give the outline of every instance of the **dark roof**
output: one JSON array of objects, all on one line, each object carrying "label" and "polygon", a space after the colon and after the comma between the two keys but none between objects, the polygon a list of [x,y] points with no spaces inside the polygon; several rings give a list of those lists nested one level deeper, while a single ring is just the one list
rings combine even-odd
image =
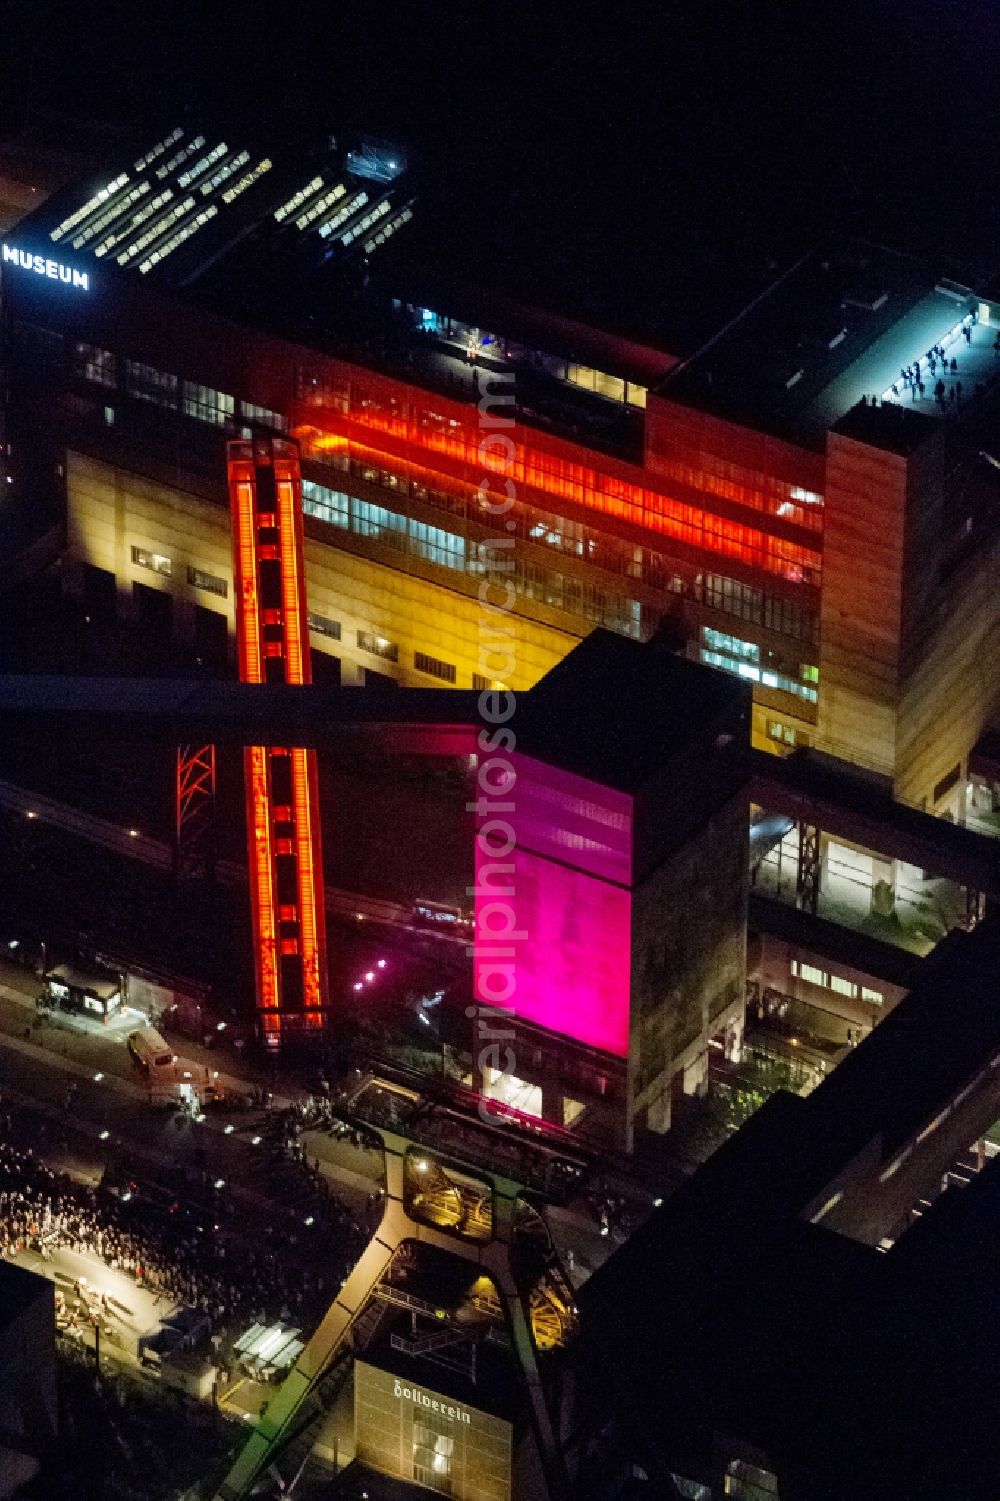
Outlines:
[{"label": "dark roof", "polygon": [[[678,1443],[719,1430],[765,1449],[782,1469],[782,1495],[837,1498],[845,1494],[910,1501],[947,1495],[989,1497],[1000,1441],[992,1415],[1000,1366],[1000,1307],[994,1295],[996,1226],[1000,1223],[1000,1163],[993,1164],[972,1187],[946,1197],[886,1255],[803,1219],[803,1211],[871,1142],[883,1144],[872,1171],[1000,1051],[1000,931],[986,923],[974,932],[945,942],[923,965],[921,984],[809,1098],[774,1095],[578,1292],[586,1347],[614,1390],[614,1406],[649,1459],[668,1465]],[[931,1132],[923,1143],[928,1173],[940,1173],[941,1144]]]},{"label": "dark roof", "polygon": [[7,1327],[16,1322],[23,1312],[41,1302],[54,1305],[54,1292],[52,1283],[45,1277],[0,1259],[0,1327]]},{"label": "dark roof", "polygon": [[658,331],[636,318],[605,317],[607,306],[577,297],[534,308],[534,277],[511,276],[516,264],[509,255],[487,268],[477,256],[474,273],[459,237],[443,232],[443,201],[452,186],[438,182],[428,168],[410,165],[404,148],[362,137],[304,139],[277,147],[242,126],[235,132],[208,123],[201,128],[177,125],[100,173],[67,185],[14,227],[8,242],[89,271],[93,284],[123,275],[231,318],[319,348],[341,349],[373,332],[373,311],[397,297],[559,355],[647,384],[662,376],[675,359]]},{"label": "dark roof", "polygon": [[[657,391],[663,397],[815,449],[822,449],[826,431],[864,398],[882,398],[900,378],[901,368],[921,359],[935,342],[944,342],[977,301],[971,290],[956,283],[940,283],[933,263],[860,240],[837,237],[824,241],[800,259],[694,354],[666,376]],[[884,446],[896,446],[905,432],[906,452],[924,427],[913,421],[905,392],[906,418],[898,408],[884,419]],[[955,347],[960,367],[987,364],[983,380],[993,379],[992,342],[981,328],[972,354],[961,340]],[[925,413],[937,418],[931,379],[922,405]],[[973,383],[965,372],[965,391],[971,395]]]},{"label": "dark roof", "polygon": [[680,747],[750,702],[750,686],[733,677],[678,657],[654,644],[644,645],[602,628],[590,633],[519,702],[517,722],[518,747],[523,751],[609,787],[633,793],[671,761]]},{"label": "dark roof", "polygon": [[935,421],[928,415],[888,402],[862,400],[851,408],[838,420],[832,430],[838,434],[879,449],[890,451],[904,457],[915,451],[937,428]]}]

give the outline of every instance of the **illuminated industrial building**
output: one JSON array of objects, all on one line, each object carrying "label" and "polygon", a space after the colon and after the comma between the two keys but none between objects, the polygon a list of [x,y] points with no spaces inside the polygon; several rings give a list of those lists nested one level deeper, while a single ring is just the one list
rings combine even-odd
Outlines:
[{"label": "illuminated industrial building", "polygon": [[[875,772],[903,801],[963,817],[971,760],[999,691],[984,663],[998,622],[994,570],[1000,534],[990,454],[997,305],[909,258],[853,241],[808,256],[721,330],[710,330],[692,353],[620,336],[505,300],[501,288],[478,298],[439,268],[432,295],[403,256],[423,213],[403,154],[371,140],[283,160],[262,147],[178,128],[104,179],[61,192],[6,235],[2,263],[11,399],[8,434],[18,483],[66,514],[65,581],[196,643],[203,658],[224,657],[234,622],[233,584],[219,436],[293,432],[302,442],[310,639],[317,671],[344,681],[483,686],[477,590],[499,548],[507,546],[513,590],[511,687],[529,687],[597,623],[639,640],[659,634],[676,649],[752,684],[754,744],[770,750],[812,745]],[[937,345],[958,361],[965,397],[942,404],[901,384],[900,373]],[[484,422],[475,376],[498,412],[511,426]],[[497,492],[514,498],[500,521],[484,502]]]}]

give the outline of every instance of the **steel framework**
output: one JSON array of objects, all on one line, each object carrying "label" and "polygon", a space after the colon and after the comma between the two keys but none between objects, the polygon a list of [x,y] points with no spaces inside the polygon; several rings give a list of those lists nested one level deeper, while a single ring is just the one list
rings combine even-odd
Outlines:
[{"label": "steel framework", "polygon": [[176,764],[175,838],[174,846],[175,876],[181,881],[212,882],[215,871],[215,821],[216,757],[214,744],[178,746]]},{"label": "steel framework", "polygon": [[[490,1292],[474,1300],[494,1321],[488,1336],[508,1350],[519,1377],[544,1476],[546,1501],[569,1501],[570,1487],[562,1439],[558,1392],[543,1381],[538,1351],[573,1339],[576,1331],[574,1296],[552,1251],[542,1274],[525,1284],[515,1270],[515,1242],[524,1223],[524,1179],[484,1165],[483,1144],[466,1140],[458,1151],[440,1155],[423,1144],[429,1119],[418,1101],[413,1117],[399,1130],[372,1126],[355,1100],[355,1108],[343,1110],[344,1118],[362,1124],[381,1145],[385,1166],[383,1215],[368,1245],[224,1478],[212,1488],[213,1501],[245,1501],[267,1475],[283,1490],[289,1485],[279,1472],[297,1476],[354,1355],[362,1353],[386,1303],[407,1309],[412,1315],[412,1340],[397,1336],[393,1347],[411,1353],[433,1351],[443,1365],[440,1346],[468,1344],[469,1326],[441,1323],[442,1311],[392,1286],[392,1265],[409,1248],[425,1246],[475,1265],[488,1280]],[[480,1178],[490,1204],[485,1226],[437,1228],[432,1201],[422,1208],[411,1190],[413,1169],[422,1184],[422,1170],[453,1165]],[[387,1082],[367,1075],[358,1091],[377,1095]],[[572,1182],[579,1163],[565,1164]],[[472,1356],[467,1352],[463,1366],[468,1372]],[[531,1148],[520,1159],[527,1167]]]}]

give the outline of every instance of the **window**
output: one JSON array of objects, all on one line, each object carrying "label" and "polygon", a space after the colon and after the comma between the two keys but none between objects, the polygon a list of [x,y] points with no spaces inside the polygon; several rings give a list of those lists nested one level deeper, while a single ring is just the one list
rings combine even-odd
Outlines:
[{"label": "window", "polygon": [[804,681],[816,684],[819,680],[819,670],[818,666],[810,664],[801,664],[801,676]]},{"label": "window", "polygon": [[188,381],[183,382],[183,409],[185,414],[222,427],[234,417],[235,405],[234,396]]},{"label": "window", "polygon": [[702,646],[699,653],[700,659],[703,663],[735,674],[747,680],[761,684],[765,687],[787,692],[812,703],[818,700],[817,689],[806,685],[783,672],[777,664],[772,667],[758,667],[760,648],[753,643],[731,637],[705,627],[702,633],[707,642],[731,643],[736,656]]},{"label": "window", "polygon": [[215,594],[223,598],[227,597],[228,587],[226,580],[194,567],[190,566],[187,569],[187,581],[190,586]]},{"label": "window", "polygon": [[859,988],[857,984],[839,976],[835,975],[830,975],[830,989],[836,993],[853,998],[857,997]]},{"label": "window", "polygon": [[936,803],[944,797],[953,789],[960,779],[960,763],[958,763],[934,786],[932,802]]},{"label": "window", "polygon": [[825,987],[828,985],[828,977],[825,972],[813,965],[793,959],[791,963],[792,974],[797,976],[809,983]]},{"label": "window", "polygon": [[241,416],[248,422],[280,431],[284,431],[286,426],[285,420],[281,413],[241,400],[240,405]]},{"label": "window", "polygon": [[386,545],[404,553],[407,549],[407,519],[397,513],[363,500],[351,497],[351,528],[360,535],[376,538]]},{"label": "window", "polygon": [[778,721],[771,720],[767,721],[767,734],[769,738],[790,746],[795,746],[797,738],[795,729]]},{"label": "window", "polygon": [[168,577],[172,575],[172,562],[170,558],[134,545],[131,548],[131,560],[134,565]]},{"label": "window", "polygon": [[722,633],[705,626],[702,633],[705,644],[714,650],[727,652],[734,656],[756,662],[760,662],[761,650],[759,644]]},{"label": "window", "polygon": [[418,670],[453,684],[456,682],[456,668],[452,665],[423,653],[414,652],[414,666]]},{"label": "window", "polygon": [[320,615],[309,613],[308,618],[308,625],[310,630],[338,641],[341,639],[341,626],[339,622]]},{"label": "window", "polygon": [[452,1460],[454,1449],[453,1424],[452,1419],[436,1413],[421,1412],[419,1417],[414,1421],[412,1433],[412,1452],[413,1478],[420,1484],[444,1494],[451,1494]]},{"label": "window", "polygon": [[412,519],[408,519],[407,529],[410,553],[442,566],[465,571],[465,539],[461,536]]},{"label": "window", "polygon": [[306,514],[316,517],[332,525],[347,529],[350,525],[350,503],[347,494],[304,479],[302,483],[303,509]]},{"label": "window", "polygon": [[125,383],[127,395],[176,410],[178,383],[176,376],[130,359],[125,360]]},{"label": "window", "polygon": [[830,989],[835,993],[856,999],[860,993],[861,999],[877,1005],[883,1004],[884,998],[883,993],[858,984],[843,977],[825,972],[807,963],[792,958],[790,962],[790,970],[792,974],[812,984],[820,985]]},{"label": "window", "polygon": [[114,353],[89,344],[77,342],[74,347],[73,370],[75,374],[93,382],[112,388],[117,386],[117,361]]},{"label": "window", "polygon": [[357,630],[357,645],[359,649],[393,662],[398,662],[398,645],[374,633]]}]

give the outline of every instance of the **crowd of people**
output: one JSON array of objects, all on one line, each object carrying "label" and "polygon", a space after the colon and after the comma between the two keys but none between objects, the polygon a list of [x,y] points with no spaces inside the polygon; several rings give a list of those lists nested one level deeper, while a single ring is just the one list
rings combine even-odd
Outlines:
[{"label": "crowd of people", "polygon": [[[261,1214],[230,1227],[211,1223],[211,1216],[186,1212],[180,1199],[173,1209],[149,1198],[138,1184],[133,1192],[114,1192],[108,1187],[92,1188],[46,1165],[31,1148],[0,1139],[0,1255],[10,1259],[29,1249],[49,1258],[59,1246],[94,1257],[167,1301],[202,1310],[215,1331],[235,1332],[252,1321],[281,1319],[307,1325],[322,1313],[362,1250],[366,1235],[347,1208],[322,1182],[328,1211],[312,1236],[303,1233],[301,1216],[296,1212],[295,1225]],[[301,1163],[298,1169],[318,1178],[318,1169]]]}]

